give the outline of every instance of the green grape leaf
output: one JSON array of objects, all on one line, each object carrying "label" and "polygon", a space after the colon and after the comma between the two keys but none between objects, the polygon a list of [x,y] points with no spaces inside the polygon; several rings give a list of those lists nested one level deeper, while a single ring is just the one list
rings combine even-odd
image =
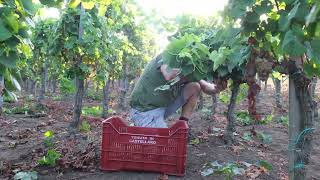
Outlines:
[{"label": "green grape leaf", "polygon": [[316,21],[317,15],[320,9],[320,3],[318,2],[315,4],[314,4],[309,13],[306,17],[306,25],[309,26],[309,24],[310,24]]},{"label": "green grape leaf", "polygon": [[268,1],[262,1],[260,6],[256,6],[254,9],[255,12],[259,14],[259,18],[260,16],[261,15],[262,15],[271,11],[273,7]]},{"label": "green grape leaf", "polygon": [[228,74],[228,70],[227,67],[221,66],[215,71],[217,72],[219,77],[223,77]]},{"label": "green grape leaf", "polygon": [[18,16],[12,12],[9,13],[11,14],[6,14],[4,18],[4,20],[13,31],[13,33],[18,33],[19,29],[19,23]]},{"label": "green grape leaf", "polygon": [[220,66],[225,62],[227,57],[231,54],[232,51],[225,47],[220,47],[218,51],[214,51],[209,55],[209,59],[213,60],[214,64],[213,65],[213,71],[217,70],[219,67]]},{"label": "green grape leaf", "polygon": [[253,12],[248,12],[245,18],[246,21],[250,23],[256,23],[260,22],[260,17],[257,13]]},{"label": "green grape leaf", "polygon": [[181,58],[185,58],[186,57],[191,59],[192,61],[193,58],[190,52],[190,49],[186,47],[187,48],[183,48],[178,55],[180,59]]},{"label": "green grape leaf", "polygon": [[19,40],[16,36],[12,36],[12,37],[5,41],[5,42],[8,48],[9,47],[11,49],[16,49],[18,44],[20,43],[20,38]]},{"label": "green grape leaf", "polygon": [[315,64],[315,63],[311,61],[308,63],[304,63],[304,71],[306,75],[310,78],[314,76],[320,77],[320,66],[319,64]]},{"label": "green grape leaf", "polygon": [[19,0],[20,3],[21,1],[21,6],[23,7],[24,11],[30,15],[34,15],[36,13],[36,9],[34,8],[32,0]]},{"label": "green grape leaf", "polygon": [[316,59],[318,64],[320,64],[320,39],[313,39],[310,43],[312,49],[313,55],[314,58]]},{"label": "green grape leaf", "polygon": [[282,13],[280,17],[279,23],[279,27],[280,31],[286,31],[289,27],[291,23],[291,21],[296,15],[298,11],[298,9],[300,5],[300,3],[297,3],[290,11],[286,16],[286,13]]},{"label": "green grape leaf", "polygon": [[15,93],[12,92],[6,89],[4,89],[4,96],[6,96],[10,99],[14,101],[18,101],[18,99]]},{"label": "green grape leaf", "polygon": [[279,22],[279,30],[282,31],[286,31],[288,29],[291,22],[287,17],[287,15],[286,17],[283,13],[280,17]]},{"label": "green grape leaf", "polygon": [[289,20],[293,19],[296,15],[298,11],[299,7],[301,3],[299,2],[300,3],[296,3],[294,7],[292,8],[288,14],[288,20]]},{"label": "green grape leaf", "polygon": [[285,35],[282,44],[282,48],[283,52],[284,52],[290,55],[295,57],[298,56],[302,55],[306,52],[306,48],[303,45],[297,38],[295,34],[290,29]]},{"label": "green grape leaf", "polygon": [[285,2],[286,5],[289,5],[296,1],[297,0],[283,0],[281,1]]},{"label": "green grape leaf", "polygon": [[9,68],[13,68],[16,67],[16,63],[19,59],[18,54],[17,56],[17,52],[13,51],[11,51],[7,54],[9,55],[7,57],[6,53],[2,53],[2,55],[0,55],[0,63]]},{"label": "green grape leaf", "polygon": [[245,15],[247,8],[250,8],[255,2],[255,0],[236,0],[238,1],[234,1],[232,5],[234,6],[230,9],[230,15],[236,19],[241,17],[241,16]]},{"label": "green grape leaf", "polygon": [[5,77],[6,81],[5,79],[5,85],[6,89],[8,89],[10,91],[17,91],[15,90],[21,91],[21,87],[19,83],[16,79],[17,78],[12,77],[12,75],[10,74],[6,74]]},{"label": "green grape leaf", "polygon": [[3,22],[0,18],[0,42],[3,41],[4,41],[8,39],[12,36],[11,32],[7,29],[3,23]]},{"label": "green grape leaf", "polygon": [[185,76],[189,75],[190,74],[194,71],[194,69],[193,65],[186,65],[188,66],[184,66],[182,69],[181,74]]},{"label": "green grape leaf", "polygon": [[50,7],[54,7],[58,6],[63,3],[64,0],[40,0],[41,4],[46,5]]},{"label": "green grape leaf", "polygon": [[302,1],[299,3],[301,3],[294,18],[299,21],[305,22],[305,19],[309,13],[310,9],[309,5],[305,2],[307,1]]}]

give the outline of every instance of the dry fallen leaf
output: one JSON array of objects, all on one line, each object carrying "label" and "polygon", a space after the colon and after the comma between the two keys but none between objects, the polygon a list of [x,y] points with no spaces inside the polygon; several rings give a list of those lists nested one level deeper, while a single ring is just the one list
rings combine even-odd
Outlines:
[{"label": "dry fallen leaf", "polygon": [[266,157],[266,154],[264,152],[260,151],[258,151],[257,154],[262,157]]},{"label": "dry fallen leaf", "polygon": [[280,180],[289,180],[289,179],[288,175],[282,172],[280,172],[276,175],[278,175],[279,178],[280,176]]},{"label": "dry fallen leaf", "polygon": [[245,172],[246,176],[250,179],[248,180],[253,180],[257,178],[258,177],[263,173],[259,167],[253,165],[249,167]]},{"label": "dry fallen leaf", "polygon": [[232,146],[231,148],[234,153],[238,155],[240,154],[241,150],[243,150],[243,147],[239,146]]}]

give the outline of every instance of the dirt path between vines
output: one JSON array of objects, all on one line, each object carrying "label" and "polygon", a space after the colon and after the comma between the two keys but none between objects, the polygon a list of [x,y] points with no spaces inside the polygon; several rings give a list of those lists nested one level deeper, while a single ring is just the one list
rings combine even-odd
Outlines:
[{"label": "dirt path between vines", "polygon": [[[50,180],[51,179],[84,179],[97,180],[101,179],[116,180],[144,180],[157,179],[160,174],[141,172],[105,172],[98,169],[99,164],[101,133],[101,118],[87,118],[91,125],[91,132],[83,135],[83,144],[79,146],[75,143],[72,144],[64,139],[71,116],[71,104],[67,102],[53,102],[49,101],[47,106],[48,110],[47,116],[39,118],[30,118],[23,114],[19,115],[8,115],[0,120],[1,125],[0,134],[0,161],[1,179],[11,179],[14,170],[23,171],[34,169],[38,172],[38,179]],[[222,115],[226,110],[226,105],[219,103],[217,114],[213,116],[209,115],[205,115],[205,111],[199,111],[195,113],[191,121],[192,133],[200,137],[200,143],[195,145],[188,145],[186,175],[182,177],[169,176],[169,179],[184,179],[188,180],[203,179],[224,179],[224,176],[215,174],[206,177],[201,175],[204,164],[216,161],[220,163],[237,162],[245,162],[253,164],[260,160],[264,160],[272,164],[273,170],[269,172],[261,174],[257,179],[272,180],[277,179],[286,178],[288,173],[288,131],[287,127],[274,121],[266,125],[255,125],[255,131],[263,131],[267,134],[272,135],[272,144],[264,146],[256,139],[250,142],[240,139],[245,132],[250,132],[252,126],[237,127],[237,144],[231,147],[225,145],[219,133],[215,135],[208,135],[219,128],[223,129],[226,125],[226,118]],[[57,149],[67,149],[70,156],[66,161],[75,162],[71,159],[82,159],[75,154],[75,149],[85,153],[90,147],[93,151],[87,164],[83,164],[76,168],[74,164],[68,164],[69,168],[49,168],[37,166],[37,160],[44,154],[43,137],[43,133],[48,130],[53,130],[56,135]],[[319,122],[316,122],[316,130],[314,136],[312,155],[308,166],[308,179],[320,179],[320,141]],[[271,92],[262,92],[258,106],[259,113],[267,115],[273,113],[276,118],[286,114],[286,107],[282,110],[278,110],[273,107],[274,102]],[[246,100],[237,106],[237,111],[246,109]],[[249,179],[244,175],[235,177],[234,179]],[[287,99],[284,95],[284,105],[287,105]],[[210,102],[206,102],[206,108],[210,108]],[[125,117],[125,111],[120,114]],[[65,166],[67,162],[63,162]]]}]

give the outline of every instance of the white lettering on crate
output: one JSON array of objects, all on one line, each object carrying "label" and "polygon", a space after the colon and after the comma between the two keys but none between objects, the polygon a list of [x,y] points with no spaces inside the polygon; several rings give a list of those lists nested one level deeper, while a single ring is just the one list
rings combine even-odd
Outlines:
[{"label": "white lettering on crate", "polygon": [[129,141],[130,143],[141,144],[156,144],[156,142],[154,138],[152,137],[136,136],[131,136],[131,140],[130,138]]}]

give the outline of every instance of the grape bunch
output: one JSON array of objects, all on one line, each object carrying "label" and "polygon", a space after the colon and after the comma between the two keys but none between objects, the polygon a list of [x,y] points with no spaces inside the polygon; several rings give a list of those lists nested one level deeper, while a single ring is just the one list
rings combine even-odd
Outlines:
[{"label": "grape bunch", "polygon": [[266,59],[257,57],[256,62],[256,67],[259,79],[263,81],[266,81],[268,78],[270,73],[271,73],[273,66],[273,62],[270,61]]}]

